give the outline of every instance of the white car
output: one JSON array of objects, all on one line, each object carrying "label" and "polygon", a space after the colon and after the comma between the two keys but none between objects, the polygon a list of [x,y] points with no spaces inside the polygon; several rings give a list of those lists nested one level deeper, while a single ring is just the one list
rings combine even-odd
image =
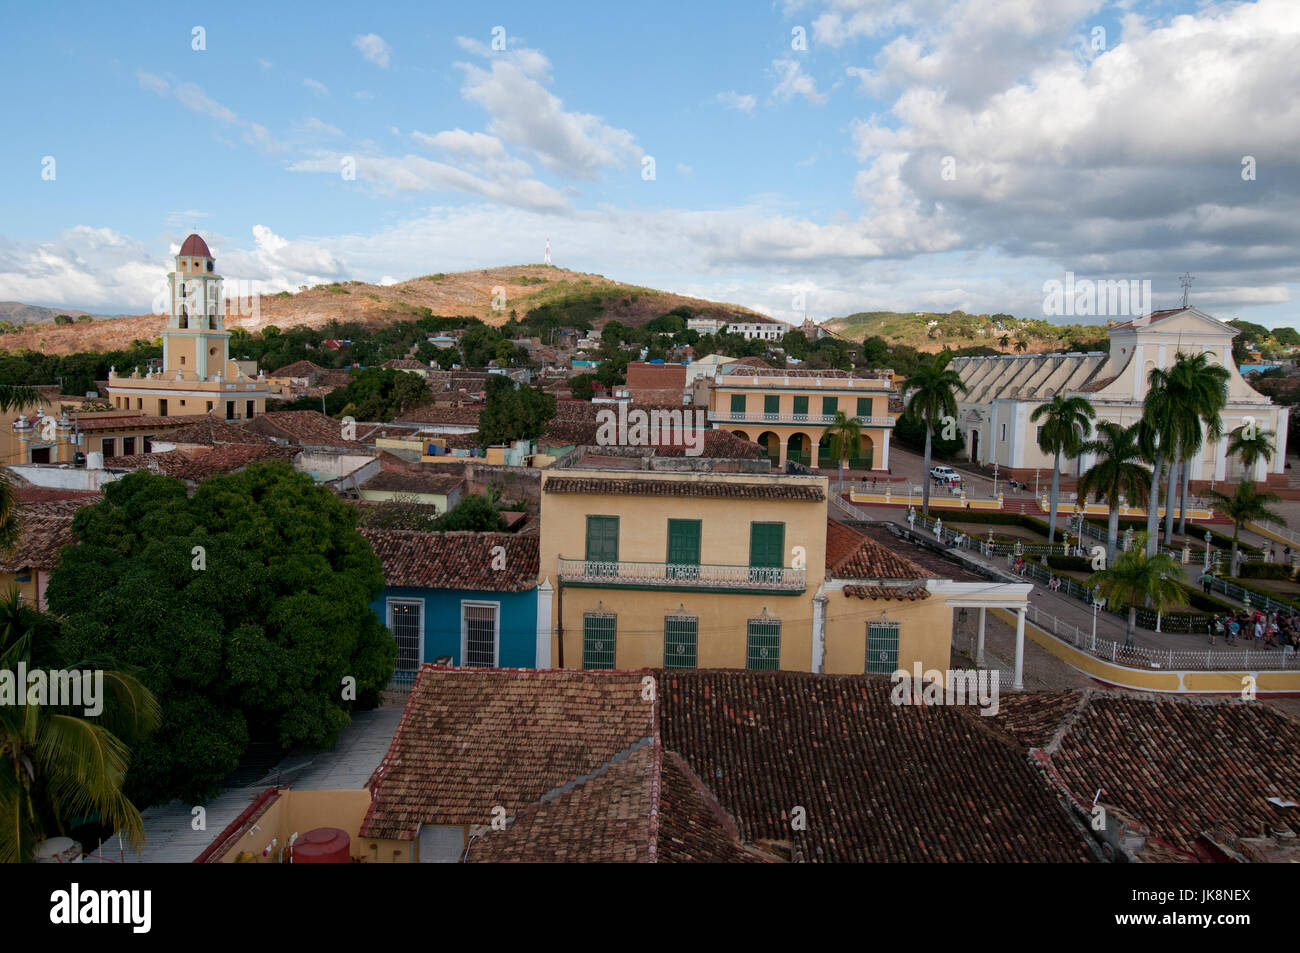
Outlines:
[{"label": "white car", "polygon": [[932,467],[929,471],[931,478],[940,481],[951,481],[955,480],[960,482],[961,476],[954,470],[950,467],[942,465],[937,465]]}]

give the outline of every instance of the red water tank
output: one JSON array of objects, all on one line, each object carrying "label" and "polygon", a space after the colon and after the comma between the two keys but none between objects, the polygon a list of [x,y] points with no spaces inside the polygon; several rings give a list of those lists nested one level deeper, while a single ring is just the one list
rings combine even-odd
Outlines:
[{"label": "red water tank", "polygon": [[293,863],[350,863],[350,837],[345,831],[334,828],[323,827],[309,831],[298,838],[294,843],[292,850]]}]

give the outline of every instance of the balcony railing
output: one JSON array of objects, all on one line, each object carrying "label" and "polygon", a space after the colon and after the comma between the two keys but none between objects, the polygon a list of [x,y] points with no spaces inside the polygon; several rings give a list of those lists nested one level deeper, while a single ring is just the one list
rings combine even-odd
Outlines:
[{"label": "balcony railing", "polygon": [[805,569],[717,565],[688,565],[642,562],[604,562],[560,558],[558,571],[561,581],[571,584],[618,587],[655,587],[781,591],[800,592],[807,586]]},{"label": "balcony railing", "polygon": [[[708,415],[709,422],[719,423],[764,423],[789,425],[806,424],[817,426],[832,426],[835,422],[835,415],[815,414],[748,412],[739,413],[726,410],[711,410]],[[891,416],[860,416],[855,417],[865,427],[895,427],[896,419]]]}]

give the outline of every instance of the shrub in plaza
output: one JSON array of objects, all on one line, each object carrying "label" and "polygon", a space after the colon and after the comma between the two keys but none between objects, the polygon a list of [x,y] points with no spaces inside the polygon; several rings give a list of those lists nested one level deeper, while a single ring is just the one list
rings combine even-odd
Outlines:
[{"label": "shrub in plaza", "polygon": [[[283,463],[253,465],[238,474],[209,478],[190,497],[181,481],[140,471],[106,486],[104,502],[80,510],[72,526],[82,545],[67,548],[46,589],[50,610],[64,619],[64,635],[74,653],[132,667],[162,706],[163,726],[137,747],[128,773],[126,792],[140,807],[179,798],[195,803],[214,793],[254,739],[285,747],[330,747],[355,708],[372,707],[391,676],[396,655],[395,642],[368,605],[383,585],[381,564],[357,530],[354,508]],[[345,678],[355,678],[355,701],[345,699]]]},{"label": "shrub in plaza", "polygon": [[1281,563],[1267,563],[1251,562],[1242,564],[1238,574],[1242,578],[1249,578],[1275,580],[1290,580],[1293,576],[1292,568],[1289,564]]}]

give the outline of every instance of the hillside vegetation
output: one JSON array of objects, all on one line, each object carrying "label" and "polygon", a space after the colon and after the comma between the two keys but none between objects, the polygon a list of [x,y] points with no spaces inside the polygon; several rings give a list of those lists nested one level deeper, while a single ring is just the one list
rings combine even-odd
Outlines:
[{"label": "hillside vegetation", "polygon": [[920,351],[935,352],[948,348],[986,347],[1007,353],[1102,350],[1106,349],[1106,325],[1059,325],[1040,319],[1021,319],[1009,314],[969,314],[960,310],[947,313],[874,311],[861,312],[827,321],[824,326],[843,337],[858,341],[877,336],[891,345],[907,345]]},{"label": "hillside vegetation", "polygon": [[[609,321],[638,327],[680,307],[696,315],[746,321],[772,320],[746,308],[613,281],[600,275],[576,272],[545,265],[525,265],[456,273],[435,273],[386,286],[354,281],[323,284],[297,291],[263,295],[257,300],[256,316],[250,303],[228,299],[225,328],[255,332],[270,324],[284,330],[302,326],[318,328],[332,322],[380,325],[432,316],[475,317],[495,327],[538,310],[584,320],[599,328]],[[159,335],[165,323],[164,315],[139,315],[66,325],[44,324],[26,327],[5,335],[0,345],[10,351],[29,349],[53,354],[124,349],[134,340],[151,340]]]}]

